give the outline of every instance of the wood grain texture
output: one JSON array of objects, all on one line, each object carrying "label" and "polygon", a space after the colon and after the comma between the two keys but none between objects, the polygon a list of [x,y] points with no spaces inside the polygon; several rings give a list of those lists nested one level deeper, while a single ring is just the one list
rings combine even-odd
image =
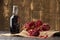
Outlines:
[{"label": "wood grain texture", "polygon": [[[2,14],[0,15],[0,23],[1,25],[6,25],[4,26],[5,28],[4,29],[9,29],[9,19],[12,13],[11,12],[12,12],[12,9],[11,8],[13,7],[11,6],[13,4],[13,5],[18,5],[19,7],[18,8],[19,8],[19,13],[18,13],[18,16],[20,17],[20,20],[21,22],[20,22],[20,25],[22,27],[24,24],[29,21],[32,21],[34,19],[38,20],[39,19],[42,20],[43,22],[49,23],[50,26],[51,26],[51,30],[60,30],[60,1],[59,0],[13,0],[13,1],[12,0],[4,0],[5,2],[9,4],[6,6],[5,4],[4,6],[0,6],[4,8],[4,6],[8,9],[9,12],[7,12],[4,10],[5,12],[1,12],[1,11],[3,11],[3,9],[2,8],[0,8],[0,14]],[[3,26],[2,27],[0,27],[2,30],[3,28],[2,28]],[[7,17],[5,17],[7,15]],[[3,14],[5,14],[3,15]],[[5,19],[3,20],[3,19]],[[3,22],[5,22],[3,23]],[[4,2],[3,2],[4,3]],[[8,19],[8,20],[7,19]]]}]

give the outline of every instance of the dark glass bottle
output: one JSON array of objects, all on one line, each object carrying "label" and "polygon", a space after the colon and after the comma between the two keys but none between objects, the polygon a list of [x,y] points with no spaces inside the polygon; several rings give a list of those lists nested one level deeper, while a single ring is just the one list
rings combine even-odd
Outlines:
[{"label": "dark glass bottle", "polygon": [[19,33],[20,26],[19,21],[18,10],[18,6],[14,5],[13,6],[12,16],[10,18],[10,30],[11,34],[14,34]]}]

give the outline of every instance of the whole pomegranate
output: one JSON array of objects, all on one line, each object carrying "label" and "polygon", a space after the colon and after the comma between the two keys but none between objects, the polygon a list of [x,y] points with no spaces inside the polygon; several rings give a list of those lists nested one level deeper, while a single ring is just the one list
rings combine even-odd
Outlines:
[{"label": "whole pomegranate", "polygon": [[45,23],[41,26],[43,31],[48,31],[50,28],[50,26],[46,23]]},{"label": "whole pomegranate", "polygon": [[35,27],[39,27],[43,24],[41,20],[38,20],[37,22],[36,20]]},{"label": "whole pomegranate", "polygon": [[34,26],[35,22],[33,21],[29,22],[28,22],[24,24],[25,29],[28,30],[32,28],[34,28]]}]

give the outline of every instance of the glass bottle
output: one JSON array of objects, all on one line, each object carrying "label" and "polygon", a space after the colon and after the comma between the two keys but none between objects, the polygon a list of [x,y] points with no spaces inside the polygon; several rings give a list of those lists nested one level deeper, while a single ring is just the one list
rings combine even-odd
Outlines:
[{"label": "glass bottle", "polygon": [[17,5],[13,5],[12,17],[11,15],[10,20],[10,30],[11,34],[14,34],[19,33],[20,26],[19,22],[20,24],[19,20],[18,11],[18,6]]}]

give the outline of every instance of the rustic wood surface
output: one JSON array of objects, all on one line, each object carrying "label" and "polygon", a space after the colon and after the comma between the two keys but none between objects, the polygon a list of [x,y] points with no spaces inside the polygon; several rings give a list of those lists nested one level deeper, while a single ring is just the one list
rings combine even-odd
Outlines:
[{"label": "rustic wood surface", "polygon": [[24,24],[25,23],[34,19],[38,20],[38,19],[42,20],[42,21],[50,24],[51,28],[51,30],[59,30],[60,32],[60,0],[12,0],[14,1],[10,0],[0,0],[0,30],[9,30],[9,20],[12,13],[12,5],[18,5],[19,7],[19,11],[18,15],[20,18],[20,22],[21,20],[20,24],[21,28]]}]

